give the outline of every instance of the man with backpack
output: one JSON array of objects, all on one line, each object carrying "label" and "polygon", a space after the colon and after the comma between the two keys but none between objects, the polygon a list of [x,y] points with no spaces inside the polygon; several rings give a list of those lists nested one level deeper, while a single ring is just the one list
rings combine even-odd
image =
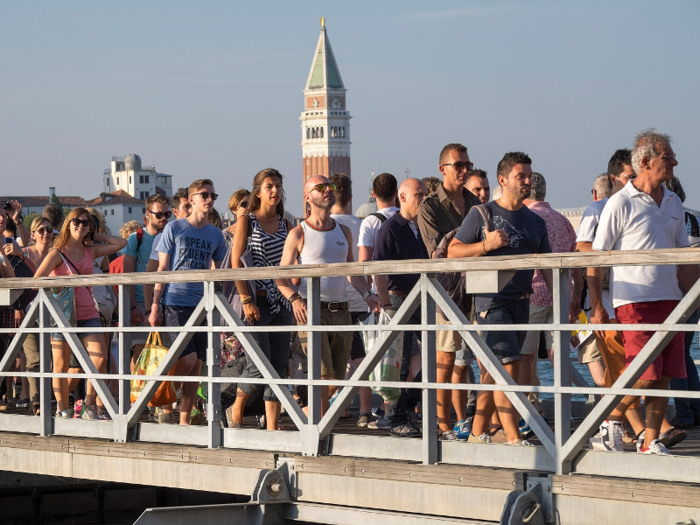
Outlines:
[{"label": "man with backpack", "polygon": [[[472,207],[480,204],[480,199],[465,187],[473,167],[468,155],[467,148],[461,144],[453,143],[445,146],[439,155],[439,169],[443,176],[443,181],[438,187],[436,192],[431,194],[421,203],[417,222],[430,258],[435,258],[435,253],[444,237],[458,228]],[[466,440],[470,434],[475,408],[475,396],[467,401],[467,391],[453,390],[437,390],[437,411],[441,440]],[[457,331],[438,331],[436,335],[437,361],[437,383],[474,383],[474,377],[467,354],[471,355],[471,351],[466,348],[462,349],[462,340]],[[439,310],[436,315],[436,324],[450,324]],[[453,428],[450,421],[451,407],[454,407],[457,417],[457,423]],[[453,294],[457,290],[449,289],[447,294]],[[470,308],[462,312],[468,316]]]},{"label": "man with backpack", "polygon": [[[146,214],[144,218],[145,227],[137,230],[128,237],[123,259],[124,273],[145,272],[152,250],[155,237],[164,230],[172,213],[169,209],[169,200],[165,195],[155,194],[148,197],[145,202]],[[145,326],[147,314],[144,301],[143,285],[135,285],[130,287],[131,293],[131,326]],[[146,342],[146,334],[132,334],[131,345],[133,350],[132,363],[136,362]]]}]

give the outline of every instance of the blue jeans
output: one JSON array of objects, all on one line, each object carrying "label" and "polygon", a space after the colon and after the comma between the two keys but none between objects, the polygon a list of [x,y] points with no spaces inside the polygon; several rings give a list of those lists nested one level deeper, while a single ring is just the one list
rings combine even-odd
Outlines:
[{"label": "blue jeans", "polygon": [[[687,374],[687,378],[672,378],[670,384],[671,390],[700,391],[700,380],[697,369],[693,359],[690,354],[690,349],[695,333],[693,332],[685,332],[685,362]],[[700,417],[700,399],[691,399],[674,397],[674,401],[676,408],[676,417],[680,423],[684,424],[693,425],[695,420]],[[686,322],[688,324],[698,324],[699,312],[696,310]]]}]

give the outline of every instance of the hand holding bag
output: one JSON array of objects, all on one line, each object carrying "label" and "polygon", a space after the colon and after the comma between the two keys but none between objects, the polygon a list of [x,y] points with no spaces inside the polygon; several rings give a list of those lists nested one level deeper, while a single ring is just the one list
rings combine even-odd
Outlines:
[{"label": "hand holding bag", "polygon": [[[159,332],[150,332],[145,345],[137,361],[132,374],[147,376],[154,375],[161,362],[166,356],[169,349],[163,346]],[[172,381],[163,381],[149,402],[149,406],[156,407],[164,406],[174,403],[177,399],[174,387]],[[131,402],[135,402],[142,392],[146,384],[147,379],[131,381],[131,387],[130,398]],[[174,366],[167,375],[174,375],[175,370]]]}]

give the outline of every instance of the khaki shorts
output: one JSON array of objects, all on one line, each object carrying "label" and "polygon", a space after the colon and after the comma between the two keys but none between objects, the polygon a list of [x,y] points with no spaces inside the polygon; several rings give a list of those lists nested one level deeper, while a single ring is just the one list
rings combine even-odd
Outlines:
[{"label": "khaki shorts", "polygon": [[[347,364],[351,354],[352,346],[352,332],[321,332],[321,376],[329,377],[341,380],[345,378]],[[343,310],[336,312],[332,312],[326,309],[321,309],[321,325],[327,326],[338,325],[352,325],[352,320],[350,310]],[[308,340],[306,331],[299,331],[298,333],[302,351],[304,355],[308,355]]]},{"label": "khaki shorts", "polygon": [[[553,322],[553,306],[544,306],[529,304],[529,323],[534,324],[549,324]],[[539,346],[540,334],[539,330],[528,331],[520,353],[523,355],[537,355]],[[553,331],[544,331],[546,346],[548,350],[552,348],[553,344]]]},{"label": "khaki shorts", "polygon": [[[436,331],[436,347],[438,351],[452,353],[459,351],[462,345],[462,338],[457,331]],[[438,311],[436,311],[436,325],[450,325],[451,323]]]},{"label": "khaki shorts", "polygon": [[588,339],[578,346],[578,364],[587,364],[592,362],[601,361],[601,355],[595,335],[591,335]]}]

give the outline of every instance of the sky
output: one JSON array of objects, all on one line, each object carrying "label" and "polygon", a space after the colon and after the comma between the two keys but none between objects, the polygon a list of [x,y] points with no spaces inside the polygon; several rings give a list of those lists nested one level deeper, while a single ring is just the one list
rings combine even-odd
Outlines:
[{"label": "sky", "polygon": [[688,208],[700,209],[700,179],[691,166],[692,147],[700,138],[700,71],[698,67],[700,2],[604,1],[478,2],[178,2],[0,2],[0,194],[47,195],[49,186],[57,187],[57,194],[96,198],[102,190],[102,173],[115,155],[139,154],[145,163],[174,176],[174,186],[187,186],[194,178],[211,178],[221,196],[216,208],[224,212],[230,193],[241,187],[250,188],[255,172],[273,166],[284,175],[288,209],[298,216],[302,208],[301,114],[303,94],[323,18],[347,92],[351,123],[354,208],[367,200],[370,173],[392,172],[401,181],[408,166],[412,177],[438,176],[438,156],[442,146],[453,141],[465,144],[476,167],[487,170],[494,186],[496,165],[506,151],[526,151],[548,183],[547,200],[556,208],[582,207],[590,203],[592,183],[617,148],[630,147],[637,132],[653,126],[671,135],[679,163],[676,172],[686,188]]}]

